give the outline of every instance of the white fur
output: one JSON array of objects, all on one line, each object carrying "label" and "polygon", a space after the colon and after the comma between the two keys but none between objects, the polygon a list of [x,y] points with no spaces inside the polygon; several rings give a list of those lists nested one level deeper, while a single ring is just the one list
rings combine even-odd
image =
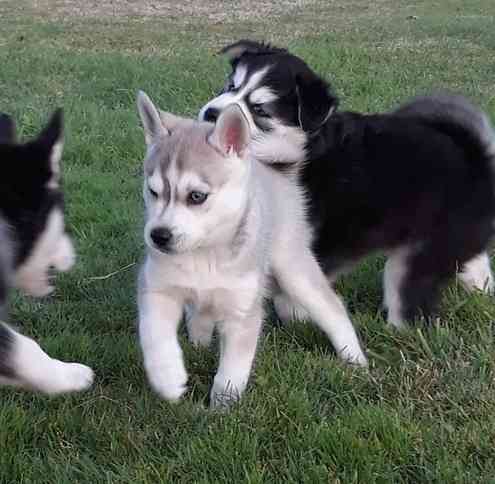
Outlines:
[{"label": "white fur", "polygon": [[[262,302],[268,290],[269,278],[273,275],[281,288],[298,304],[305,308],[318,326],[328,335],[342,360],[362,365],[367,364],[356,334],[341,301],[331,288],[311,252],[311,231],[306,222],[304,196],[292,177],[274,171],[246,155],[241,159],[235,152],[223,155],[225,147],[206,148],[198,145],[198,139],[206,143],[203,131],[209,129],[205,123],[197,126],[198,138],[191,141],[192,132],[187,132],[187,136],[175,133],[174,142],[163,140],[163,147],[169,146],[170,153],[196,160],[198,171],[207,156],[213,170],[221,170],[227,178],[221,185],[209,187],[212,194],[205,209],[191,208],[172,197],[169,204],[159,215],[147,209],[148,224],[162,225],[172,229],[178,240],[174,253],[161,253],[149,244],[147,235],[148,254],[141,273],[139,288],[139,328],[146,371],[152,387],[164,398],[175,402],[186,390],[187,376],[177,336],[177,328],[186,305],[191,304],[196,308],[188,323],[189,334],[194,344],[208,344],[216,322],[221,344],[220,361],[211,392],[211,402],[213,406],[223,405],[239,398],[245,389],[252,366],[263,317]],[[193,182],[194,164],[181,172],[178,163],[172,162],[168,168],[174,175],[167,177],[173,192],[177,189],[180,198],[181,187]],[[219,119],[214,130],[224,129],[226,121]],[[209,139],[222,140],[226,137],[210,135]],[[236,115],[226,110],[222,117]],[[155,132],[154,128],[145,128],[145,132]],[[143,124],[151,118],[142,116]],[[241,225],[242,235],[236,235]],[[150,204],[150,199],[145,197],[146,204]]]},{"label": "white fur", "polygon": [[307,134],[298,126],[288,126],[275,118],[265,119],[264,123],[269,123],[271,130],[266,132],[259,129],[254,120],[247,102],[248,97],[251,103],[268,103],[274,101],[277,97],[273,91],[262,85],[263,79],[268,71],[269,67],[253,73],[246,82],[246,70],[242,64],[237,67],[233,77],[234,84],[236,88],[244,82],[244,86],[236,91],[231,91],[223,93],[206,104],[201,110],[198,116],[198,120],[203,120],[206,112],[210,107],[222,111],[227,107],[234,104],[238,106],[248,120],[252,138],[249,148],[252,157],[264,163],[294,163],[303,162],[306,158],[306,150]]},{"label": "white fur", "polygon": [[55,394],[85,390],[91,386],[94,378],[93,372],[89,367],[75,363],[66,363],[49,357],[35,341],[11,330],[12,336],[12,352],[9,356],[9,364],[16,376],[14,379],[0,377],[0,384],[24,388],[39,391],[46,394]]},{"label": "white fur", "polygon": [[[239,104],[243,109],[244,114],[246,115],[246,111],[242,105],[244,105],[244,101],[259,84],[270,68],[266,67],[258,72],[253,73],[247,82],[245,82],[246,72],[245,66],[239,64],[233,77],[233,81],[236,91],[231,91],[223,93],[211,101],[202,108],[199,114],[198,119],[202,120],[207,110],[211,107],[221,111],[231,104]],[[249,116],[250,128],[252,129],[256,127],[252,121],[251,115]]]},{"label": "white fur", "polygon": [[494,281],[488,254],[485,251],[464,264],[458,275],[459,279],[466,290],[470,291],[477,290],[485,292],[488,294],[493,294],[494,290]]},{"label": "white fur", "polygon": [[385,265],[383,280],[384,294],[384,305],[387,310],[387,319],[389,325],[398,329],[403,329],[408,326],[403,316],[402,307],[401,289],[404,278],[407,273],[407,267],[406,260],[409,254],[409,250],[405,248],[397,250],[390,254]]},{"label": "white fur", "polygon": [[271,102],[277,99],[278,97],[272,90],[266,87],[262,86],[263,87],[258,88],[251,93],[249,97],[251,104],[262,104]]},{"label": "white fur", "polygon": [[62,156],[63,148],[63,142],[60,138],[60,140],[56,142],[52,149],[50,157],[50,164],[52,172],[52,177],[48,183],[48,187],[52,189],[56,189],[59,187],[60,169],[60,164]]},{"label": "white fur", "polygon": [[49,271],[52,267],[57,270],[64,272],[69,270],[73,265],[75,261],[75,253],[71,241],[64,231],[64,220],[63,215],[60,209],[56,208],[52,212],[48,217],[45,229],[36,242],[33,249],[28,257],[16,271],[14,281],[15,286],[30,295],[39,297],[47,295],[53,291],[54,286],[50,284],[49,277]]}]

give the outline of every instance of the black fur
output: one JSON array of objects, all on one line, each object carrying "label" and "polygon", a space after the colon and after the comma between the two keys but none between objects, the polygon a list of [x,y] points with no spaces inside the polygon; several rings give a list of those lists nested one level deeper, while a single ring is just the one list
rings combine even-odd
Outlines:
[{"label": "black fur", "polygon": [[14,348],[14,339],[12,331],[4,324],[0,322],[0,376],[3,377],[12,378],[14,374],[12,366],[10,365],[11,357],[12,352]]},{"label": "black fur", "polygon": [[301,181],[309,196],[309,216],[315,231],[314,250],[326,273],[333,273],[373,252],[408,247],[407,274],[401,288],[404,316],[410,319],[422,314],[427,315],[434,309],[440,287],[465,262],[485,250],[493,234],[495,212],[494,157],[488,147],[491,131],[482,122],[482,114],[462,98],[445,95],[422,98],[407,104],[395,112],[368,115],[350,112],[337,112],[338,101],[326,82],[318,76],[300,59],[284,50],[259,45],[259,53],[252,41],[241,41],[224,49],[230,56],[234,68],[240,64],[247,69],[248,75],[269,66],[269,71],[260,84],[268,87],[279,96],[268,108],[276,121],[289,126],[299,126],[307,135],[307,157],[300,171]]},{"label": "black fur", "polygon": [[53,208],[62,204],[62,191],[46,186],[53,176],[50,158],[54,144],[62,137],[62,112],[57,111],[41,134],[34,140],[25,144],[15,144],[15,131],[14,124],[10,117],[0,113],[0,160],[2,164],[2,176],[0,180],[0,376],[14,378],[15,373],[10,361],[15,342],[15,333],[4,324],[7,314],[7,300],[9,284],[16,269],[30,253],[46,225],[48,217]]},{"label": "black fur", "polygon": [[[36,139],[25,144],[18,144],[10,142],[0,143],[0,159],[3,164],[2,176],[0,180],[0,213],[5,220],[12,228],[15,246],[14,268],[23,262],[31,250],[35,241],[44,228],[49,214],[54,207],[63,205],[63,199],[61,190],[48,189],[47,184],[52,176],[52,170],[50,164],[50,157],[53,146],[60,137],[62,130],[62,114],[60,110],[55,112],[47,126]],[[2,119],[9,119],[6,115],[2,115]]]}]

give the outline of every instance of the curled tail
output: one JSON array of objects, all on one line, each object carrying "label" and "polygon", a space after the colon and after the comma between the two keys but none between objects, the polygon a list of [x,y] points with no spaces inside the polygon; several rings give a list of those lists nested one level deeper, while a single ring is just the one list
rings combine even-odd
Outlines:
[{"label": "curled tail", "polygon": [[457,144],[462,146],[471,157],[495,160],[495,134],[487,115],[462,96],[445,93],[438,93],[433,95],[416,98],[398,108],[393,114],[404,116],[412,116],[451,136]]}]

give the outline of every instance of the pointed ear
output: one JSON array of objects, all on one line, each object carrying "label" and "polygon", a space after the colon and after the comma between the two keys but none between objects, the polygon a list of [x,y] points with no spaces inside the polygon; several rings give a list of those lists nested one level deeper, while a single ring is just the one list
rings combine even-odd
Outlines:
[{"label": "pointed ear", "polygon": [[15,143],[16,139],[15,124],[12,118],[6,114],[0,113],[0,143],[11,144]]},{"label": "pointed ear", "polygon": [[164,128],[170,133],[174,131],[179,125],[190,122],[192,120],[185,118],[181,117],[165,111],[159,110],[159,114],[161,122]]},{"label": "pointed ear", "polygon": [[49,154],[51,172],[57,175],[60,173],[60,165],[63,149],[63,113],[62,109],[57,109],[51,117],[48,123],[38,137],[35,142],[37,146],[42,146]]},{"label": "pointed ear", "polygon": [[137,105],[142,124],[144,129],[145,137],[145,141],[147,145],[152,144],[156,138],[162,135],[169,135],[170,133],[164,127],[160,118],[159,112],[147,94],[142,91],[139,91],[137,97]]},{"label": "pointed ear", "polygon": [[234,104],[223,110],[216,122],[214,129],[208,140],[209,143],[226,156],[230,155],[234,153],[241,158],[243,157],[250,139],[250,131],[248,122],[241,110],[237,105]]},{"label": "pointed ear", "polygon": [[311,75],[300,75],[296,76],[296,92],[298,100],[298,117],[299,123],[302,129],[307,132],[315,131],[321,127],[336,110],[338,106],[338,98],[334,96],[326,82],[315,75],[311,73]]},{"label": "pointed ear", "polygon": [[232,64],[234,64],[245,54],[252,54],[256,55],[263,54],[269,54],[287,52],[285,49],[274,47],[269,44],[245,39],[243,39],[227,46],[222,49],[219,54],[225,55]]}]

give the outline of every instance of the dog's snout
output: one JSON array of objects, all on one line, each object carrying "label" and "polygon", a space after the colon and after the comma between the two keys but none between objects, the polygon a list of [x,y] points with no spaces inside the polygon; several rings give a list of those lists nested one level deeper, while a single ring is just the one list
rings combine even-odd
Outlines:
[{"label": "dog's snout", "polygon": [[153,228],[150,234],[151,239],[157,248],[162,249],[166,249],[170,242],[172,238],[172,234],[171,230],[165,227]]},{"label": "dog's snout", "polygon": [[219,115],[219,110],[211,107],[207,109],[204,114],[204,120],[210,122],[216,122],[217,119]]}]

